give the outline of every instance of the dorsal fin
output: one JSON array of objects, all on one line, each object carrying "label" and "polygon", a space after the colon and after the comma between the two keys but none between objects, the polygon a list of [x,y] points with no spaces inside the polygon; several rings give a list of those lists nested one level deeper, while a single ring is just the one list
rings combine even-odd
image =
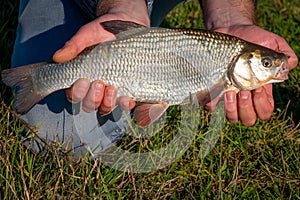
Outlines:
[{"label": "dorsal fin", "polygon": [[126,36],[134,34],[146,29],[148,27],[135,23],[135,22],[116,20],[110,20],[112,21],[101,22],[100,24],[102,25],[104,29],[116,35],[117,38],[122,38]]}]

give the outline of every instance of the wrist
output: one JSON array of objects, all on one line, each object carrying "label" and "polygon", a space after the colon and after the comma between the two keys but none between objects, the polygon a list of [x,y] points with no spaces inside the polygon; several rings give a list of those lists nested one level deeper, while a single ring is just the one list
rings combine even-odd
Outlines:
[{"label": "wrist", "polygon": [[221,29],[225,30],[231,27],[245,25],[254,25],[254,4],[253,0],[244,0],[240,1],[236,0],[224,0],[220,1],[216,0],[204,0],[202,1],[204,20],[206,29],[211,30]]},{"label": "wrist", "polygon": [[150,26],[150,19],[149,17],[147,5],[145,0],[100,0],[97,6],[96,11],[96,16],[108,15],[115,16],[120,20],[124,20],[133,21],[140,24],[147,26]]}]

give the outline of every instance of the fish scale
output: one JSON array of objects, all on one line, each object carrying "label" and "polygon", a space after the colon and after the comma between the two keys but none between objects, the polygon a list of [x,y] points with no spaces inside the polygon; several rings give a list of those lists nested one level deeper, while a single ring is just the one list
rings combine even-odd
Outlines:
[{"label": "fish scale", "polygon": [[[120,74],[116,67],[125,63],[125,70],[131,73],[129,77],[124,77],[123,83],[135,80],[136,84],[124,93],[129,92],[136,100],[146,99],[152,101],[162,100],[171,104],[178,104],[188,97],[189,93],[195,93],[197,90],[206,88],[210,85],[210,81],[207,77],[215,77],[214,80],[218,80],[224,75],[224,71],[228,68],[228,64],[243,48],[239,40],[233,40],[230,47],[227,42],[220,43],[224,38],[221,34],[201,32],[172,31],[165,29],[152,28],[146,31],[142,30],[134,36],[104,44],[111,49],[109,50],[111,61],[108,61],[111,74],[100,75],[100,77],[107,77],[111,75],[122,78],[124,74]],[[217,52],[224,51],[219,58],[215,56],[215,51],[207,51],[214,47],[216,43],[220,47]],[[120,89],[123,86],[121,81],[115,82],[108,79],[103,79],[108,83],[114,85]],[[213,42],[207,43],[207,37],[214,38]],[[142,82],[147,79],[146,85],[138,84],[138,80]],[[169,98],[157,95],[169,93]],[[227,52],[227,58],[223,55]],[[214,60],[214,62],[207,62],[210,60]],[[171,40],[173,45],[169,45]],[[226,61],[224,62],[224,56]]]},{"label": "fish scale", "polygon": [[[253,89],[268,83],[284,81],[287,77],[287,58],[284,54],[256,45],[226,34],[197,30],[153,28],[147,28],[130,22],[116,21],[108,21],[101,24],[106,30],[116,34],[117,39],[96,45],[85,50],[74,59],[64,63],[40,63],[2,71],[2,80],[8,85],[16,89],[14,107],[18,113],[25,113],[37,102],[52,92],[72,86],[77,79],[87,78],[91,81],[102,80],[108,85],[113,85],[118,88],[118,94],[129,96],[135,100],[154,103],[162,102],[166,105],[170,105],[187,103],[191,94],[197,96],[198,100],[205,104],[215,97],[219,96],[226,90],[233,89],[237,92],[241,89]],[[262,66],[266,58],[271,66]]]}]

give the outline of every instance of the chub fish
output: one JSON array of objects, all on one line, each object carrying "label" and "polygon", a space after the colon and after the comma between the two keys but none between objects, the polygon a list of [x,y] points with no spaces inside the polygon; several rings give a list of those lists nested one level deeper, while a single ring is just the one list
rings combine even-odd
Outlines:
[{"label": "chub fish", "polygon": [[81,78],[87,78],[91,81],[102,80],[108,85],[113,85],[118,88],[118,94],[128,96],[137,101],[146,102],[135,109],[136,119],[141,126],[146,126],[155,120],[171,105],[185,104],[190,101],[191,96],[195,97],[203,105],[220,95],[229,90],[233,90],[237,92],[241,90],[252,90],[269,83],[282,82],[288,78],[287,56],[282,53],[245,41],[236,37],[220,33],[198,30],[180,29],[148,28],[131,22],[121,21],[108,21],[100,24],[107,30],[115,34],[117,39],[99,44],[85,50],[74,59],[64,63],[40,63],[3,70],[2,79],[5,84],[15,89],[15,97],[14,108],[17,113],[24,114],[34,105],[46,96],[55,91],[70,87],[77,80]]}]

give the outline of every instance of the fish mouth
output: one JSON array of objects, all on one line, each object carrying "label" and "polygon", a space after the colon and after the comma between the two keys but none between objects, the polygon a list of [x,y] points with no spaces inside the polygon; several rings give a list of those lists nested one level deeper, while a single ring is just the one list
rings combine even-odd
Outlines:
[{"label": "fish mouth", "polygon": [[278,71],[276,73],[274,77],[274,79],[279,81],[283,81],[288,79],[288,75],[289,71],[287,62],[285,59],[281,64]]}]

